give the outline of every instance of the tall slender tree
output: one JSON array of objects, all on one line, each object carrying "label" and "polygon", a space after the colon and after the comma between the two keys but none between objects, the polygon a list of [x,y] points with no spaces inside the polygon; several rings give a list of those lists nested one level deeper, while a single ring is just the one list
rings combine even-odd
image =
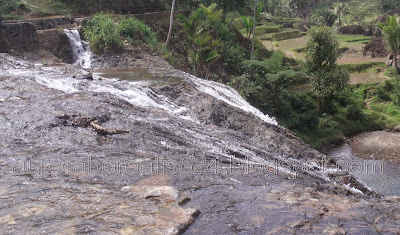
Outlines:
[{"label": "tall slender tree", "polygon": [[254,7],[253,24],[253,35],[252,42],[251,59],[251,63],[253,62],[254,58],[255,41],[255,31],[256,23],[257,7],[257,0],[254,0]]},{"label": "tall slender tree", "polygon": [[333,33],[332,29],[329,27],[313,27],[310,31],[310,38],[306,47],[306,63],[305,65],[308,71],[313,77],[312,83],[314,88],[314,91],[318,99],[318,114],[321,115],[325,112],[330,100],[336,96],[348,86],[349,78],[348,72],[337,66],[336,61],[340,55],[339,50],[339,44]]},{"label": "tall slender tree", "polygon": [[170,21],[169,30],[166,42],[167,47],[171,39],[173,26],[174,19],[174,15],[176,0],[172,0],[172,5],[171,10]]}]

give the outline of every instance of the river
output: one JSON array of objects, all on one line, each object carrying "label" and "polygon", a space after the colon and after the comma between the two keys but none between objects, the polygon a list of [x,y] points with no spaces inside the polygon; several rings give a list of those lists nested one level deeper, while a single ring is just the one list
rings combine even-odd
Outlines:
[{"label": "river", "polygon": [[399,184],[400,180],[400,164],[386,160],[376,160],[360,158],[353,153],[352,149],[348,143],[346,143],[332,150],[331,150],[328,155],[335,159],[339,165],[362,181],[366,186],[379,193],[386,196],[400,196],[400,188]]}]

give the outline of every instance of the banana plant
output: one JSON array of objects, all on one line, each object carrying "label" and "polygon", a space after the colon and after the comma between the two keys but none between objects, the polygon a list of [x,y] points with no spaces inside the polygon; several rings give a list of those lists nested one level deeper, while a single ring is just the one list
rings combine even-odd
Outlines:
[{"label": "banana plant", "polygon": [[254,21],[252,20],[250,16],[241,16],[243,23],[246,29],[246,34],[247,38],[250,38],[251,32],[252,26],[253,28]]}]

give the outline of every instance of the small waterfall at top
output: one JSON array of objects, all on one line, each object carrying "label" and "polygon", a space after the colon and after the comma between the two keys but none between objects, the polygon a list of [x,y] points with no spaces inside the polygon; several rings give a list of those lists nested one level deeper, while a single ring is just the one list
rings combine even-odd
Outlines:
[{"label": "small waterfall at top", "polygon": [[70,41],[71,45],[73,49],[74,56],[76,60],[75,60],[74,64],[79,65],[83,68],[88,69],[91,67],[91,56],[92,54],[90,50],[89,45],[87,42],[81,40],[81,38],[78,30],[76,29],[68,30],[70,29],[64,29],[65,34],[67,35]]}]

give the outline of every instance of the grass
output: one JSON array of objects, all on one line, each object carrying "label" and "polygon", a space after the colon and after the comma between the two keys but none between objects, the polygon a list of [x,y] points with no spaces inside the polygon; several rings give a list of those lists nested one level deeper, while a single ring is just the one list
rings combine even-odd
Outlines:
[{"label": "grass", "polygon": [[339,66],[347,70],[351,73],[357,73],[368,72],[370,73],[377,72],[377,68],[383,68],[385,67],[385,63],[383,62],[366,62],[362,63],[346,64],[339,65]]},{"label": "grass", "polygon": [[[284,31],[275,33],[268,33],[261,35],[260,34],[260,39],[266,41],[281,41],[296,38],[298,38],[302,36],[301,32],[297,30],[292,30],[288,31]],[[258,36],[257,33],[256,36]]]},{"label": "grass", "polygon": [[47,0],[27,0],[23,1],[15,0],[3,0],[1,5],[0,10],[3,14],[3,16],[6,20],[10,20],[32,18],[36,18],[37,16],[56,15],[71,15],[71,9],[66,4],[61,1]]},{"label": "grass", "polygon": [[371,40],[371,36],[355,35],[351,35],[337,34],[336,37],[340,43],[341,42],[356,43],[366,44]]}]

